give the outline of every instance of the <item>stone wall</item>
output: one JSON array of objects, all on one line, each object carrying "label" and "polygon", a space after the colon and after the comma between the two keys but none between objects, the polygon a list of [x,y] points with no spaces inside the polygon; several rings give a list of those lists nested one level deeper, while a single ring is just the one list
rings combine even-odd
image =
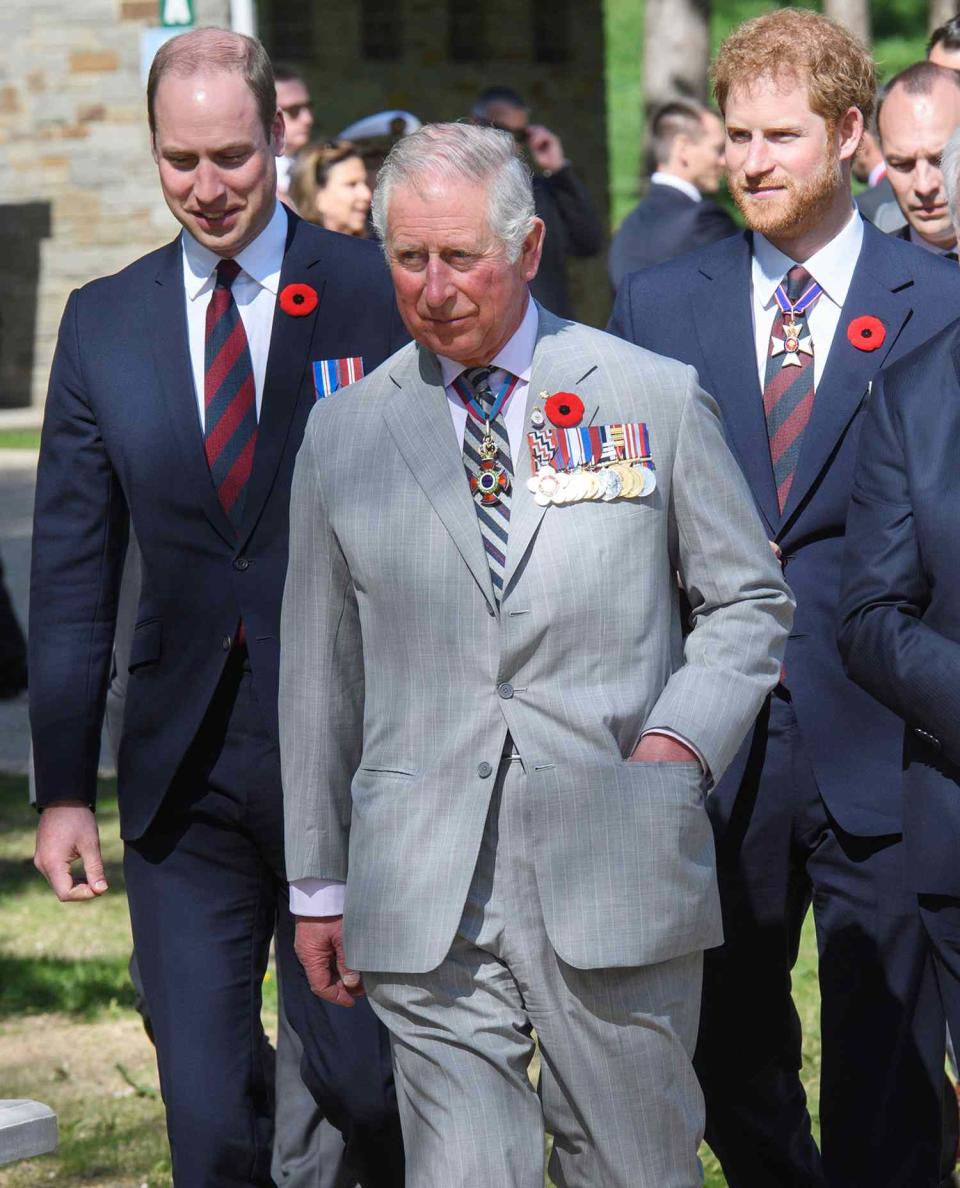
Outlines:
[{"label": "stone wall", "polygon": [[[150,156],[140,64],[141,30],[158,22],[158,0],[4,0],[0,8],[0,409],[42,404],[60,316],[70,291],[94,277],[111,273],[172,237],[177,228],[160,195],[154,164]],[[198,23],[226,24],[230,0],[197,0]]]}]

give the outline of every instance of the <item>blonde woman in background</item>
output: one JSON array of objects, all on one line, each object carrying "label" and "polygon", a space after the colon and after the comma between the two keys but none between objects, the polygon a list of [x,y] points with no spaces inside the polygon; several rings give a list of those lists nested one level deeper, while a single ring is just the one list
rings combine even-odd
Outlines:
[{"label": "blonde woman in background", "polygon": [[331,141],[306,146],[296,159],[291,177],[290,197],[298,213],[305,219],[333,231],[358,237],[368,237],[368,215],[371,203],[371,191],[368,185],[366,168],[356,146],[347,141]]}]

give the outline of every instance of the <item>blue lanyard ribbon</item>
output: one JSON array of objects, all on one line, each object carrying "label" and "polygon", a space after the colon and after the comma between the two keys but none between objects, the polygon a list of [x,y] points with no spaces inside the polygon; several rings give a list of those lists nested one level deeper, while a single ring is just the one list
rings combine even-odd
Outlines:
[{"label": "blue lanyard ribbon", "polygon": [[824,290],[817,282],[813,282],[795,303],[790,302],[782,283],[777,288],[774,296],[781,313],[786,317],[787,315],[802,316],[819,297]]},{"label": "blue lanyard ribbon", "polygon": [[519,382],[519,377],[513,376],[508,373],[507,378],[499,392],[488,415],[461,376],[454,380],[454,387],[464,404],[477,420],[483,423],[494,421],[501,411]]}]

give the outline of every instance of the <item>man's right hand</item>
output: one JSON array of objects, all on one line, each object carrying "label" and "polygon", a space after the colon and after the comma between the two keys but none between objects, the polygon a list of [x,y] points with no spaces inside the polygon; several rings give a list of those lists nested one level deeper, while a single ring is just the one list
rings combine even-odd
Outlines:
[{"label": "man's right hand", "polygon": [[[87,805],[75,801],[46,807],[41,814],[37,834],[34,864],[48,881],[60,901],[67,902],[89,900],[104,894],[108,889],[101,852],[98,829],[94,813]],[[84,878],[74,878],[70,867],[78,859],[82,861]]]},{"label": "man's right hand", "polygon": [[327,1002],[346,1007],[353,1007],[356,998],[364,994],[361,975],[346,964],[343,945],[343,916],[310,918],[299,915],[296,919],[295,950],[305,972],[312,992]]}]

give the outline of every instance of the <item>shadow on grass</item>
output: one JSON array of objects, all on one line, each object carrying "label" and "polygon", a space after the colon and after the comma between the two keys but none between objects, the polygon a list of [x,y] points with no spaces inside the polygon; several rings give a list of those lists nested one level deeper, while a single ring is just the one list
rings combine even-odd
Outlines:
[{"label": "shadow on grass", "polygon": [[16,1016],[61,1012],[80,1018],[91,1018],[110,1006],[133,1007],[134,993],[128,977],[126,959],[120,957],[71,960],[44,956],[33,958],[0,954],[0,1020]]}]

